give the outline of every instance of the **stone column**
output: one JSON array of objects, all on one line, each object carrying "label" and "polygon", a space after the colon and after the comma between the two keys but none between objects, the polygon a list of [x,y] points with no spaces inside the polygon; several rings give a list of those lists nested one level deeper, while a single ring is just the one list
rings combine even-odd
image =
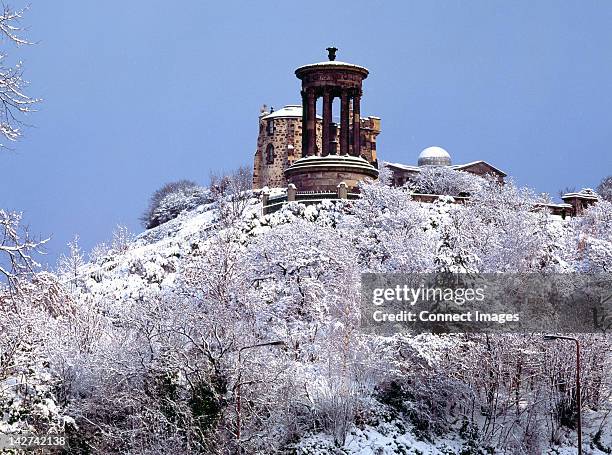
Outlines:
[{"label": "stone column", "polygon": [[310,156],[316,155],[316,102],[317,98],[314,90],[310,89],[307,93],[307,101],[308,107],[307,124],[308,142],[308,146],[307,155]]},{"label": "stone column", "polygon": [[322,143],[322,156],[326,156],[332,153],[330,145],[331,141],[332,108],[333,98],[329,90],[325,89],[323,96],[323,120]]},{"label": "stone column", "polygon": [[340,136],[340,155],[348,155],[349,137],[349,96],[347,91],[343,90],[341,93],[341,113]]},{"label": "stone column", "polygon": [[352,152],[353,156],[359,157],[361,155],[360,144],[360,102],[361,94],[357,93],[353,98],[353,120],[352,118],[353,126],[353,148]]},{"label": "stone column", "polygon": [[302,157],[306,157],[308,150],[308,131],[307,127],[308,113],[308,105],[306,93],[303,89],[301,92],[302,102],[302,112],[303,110],[302,119]]}]

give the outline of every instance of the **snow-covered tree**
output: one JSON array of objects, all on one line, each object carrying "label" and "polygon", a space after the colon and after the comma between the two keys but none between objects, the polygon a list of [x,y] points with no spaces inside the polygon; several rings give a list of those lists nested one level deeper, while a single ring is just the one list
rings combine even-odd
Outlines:
[{"label": "snow-covered tree", "polygon": [[[541,453],[571,433],[575,400],[572,349],[543,344],[537,335],[373,335],[360,330],[360,273],[365,272],[547,272],[604,271],[608,266],[612,211],[605,201],[590,207],[580,219],[561,220],[535,208],[542,198],[510,182],[483,181],[465,204],[444,196],[434,204],[412,201],[411,192],[376,182],[362,183],[360,199],[307,206],[292,202],[271,215],[260,216],[257,210],[237,210],[230,221],[221,212],[232,203],[230,191],[215,200],[133,240],[126,235],[97,262],[76,266],[78,292],[70,292],[53,273],[28,273],[19,295],[0,294],[0,388],[19,383],[18,392],[0,393],[0,405],[10,409],[12,428],[62,429],[68,432],[70,449],[102,453],[359,453],[381,451],[405,453],[418,446],[437,454],[451,453],[450,447],[435,448],[443,434],[455,453],[502,450],[512,453]],[[597,427],[606,428],[612,385],[607,375],[612,359],[608,337],[583,335],[583,401]]]},{"label": "snow-covered tree", "polygon": [[19,213],[5,211],[0,208],[0,276],[5,279],[5,282],[12,291],[18,290],[20,282],[32,276],[39,265],[35,259],[35,254],[40,253],[43,246],[50,239],[37,240],[32,238],[27,230],[20,225],[23,216]]},{"label": "snow-covered tree", "polygon": [[61,254],[58,263],[58,273],[64,277],[70,284],[70,288],[74,290],[79,285],[78,281],[81,270],[85,263],[84,255],[79,245],[79,236],[75,235],[72,241],[68,242],[68,254]]},{"label": "snow-covered tree", "polygon": [[191,181],[185,180],[174,182],[166,184],[152,195],[147,209],[141,217],[141,222],[145,228],[150,229],[177,217],[181,213],[187,210],[191,210],[203,204],[210,202],[210,194],[208,190]]},{"label": "snow-covered tree", "polygon": [[560,231],[552,226],[548,214],[544,211],[535,209],[539,199],[531,190],[515,186],[511,181],[501,184],[490,180],[479,190],[474,193],[466,207],[451,211],[448,221],[442,228],[444,242],[441,246],[445,249],[445,254],[458,258],[469,258],[468,270],[482,272],[530,272],[538,270],[555,270],[556,265],[561,265],[566,258],[567,250],[563,247],[564,237],[559,238]]},{"label": "snow-covered tree", "polygon": [[581,270],[592,272],[597,272],[612,273],[612,202],[602,200],[588,208],[582,216],[574,221],[577,235],[577,257]]},{"label": "snow-covered tree", "polygon": [[117,225],[112,234],[111,249],[112,252],[121,254],[126,252],[129,248],[134,239],[134,235],[130,231],[128,227],[123,225]]},{"label": "snow-covered tree", "polygon": [[612,175],[606,177],[601,181],[597,187],[596,191],[598,196],[605,201],[612,202]]},{"label": "snow-covered tree", "polygon": [[412,192],[424,194],[447,195],[453,196],[468,195],[477,191],[484,183],[483,178],[470,173],[456,170],[446,166],[422,166],[419,173],[414,176],[413,180],[406,185]]},{"label": "snow-covered tree", "polygon": [[433,226],[427,210],[411,201],[409,194],[401,189],[389,187],[377,182],[361,184],[362,197],[356,201],[351,209],[354,215],[340,225],[353,238],[357,248],[360,262],[365,270],[373,272],[425,272],[432,271],[435,247],[438,241],[438,235]]},{"label": "snow-covered tree", "polygon": [[246,166],[241,166],[226,174],[211,173],[210,178],[210,188],[213,199],[219,204],[220,219],[227,224],[231,224],[237,221],[241,217],[249,203],[251,197],[252,179],[252,173],[250,168]]},{"label": "snow-covered tree", "polygon": [[[0,133],[7,140],[13,142],[19,139],[22,135],[21,127],[22,123],[21,117],[33,111],[34,105],[40,101],[27,95],[26,90],[28,83],[23,77],[23,65],[20,61],[14,65],[6,64],[7,58],[7,53],[0,53],[0,102],[2,106],[0,110]],[[26,10],[16,10],[4,5],[0,17],[0,34],[9,41],[19,46],[33,44],[23,36],[24,28],[19,24]]]}]

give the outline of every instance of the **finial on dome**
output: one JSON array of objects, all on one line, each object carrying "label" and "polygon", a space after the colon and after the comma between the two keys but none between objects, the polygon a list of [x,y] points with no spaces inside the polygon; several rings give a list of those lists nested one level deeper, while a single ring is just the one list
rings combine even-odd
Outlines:
[{"label": "finial on dome", "polygon": [[328,58],[330,61],[334,61],[336,58],[336,52],[339,50],[335,47],[329,47],[325,49],[328,51]]}]

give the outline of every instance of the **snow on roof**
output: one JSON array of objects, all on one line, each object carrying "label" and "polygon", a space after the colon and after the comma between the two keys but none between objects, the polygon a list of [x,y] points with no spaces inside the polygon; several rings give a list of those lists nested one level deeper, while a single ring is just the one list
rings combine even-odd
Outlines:
[{"label": "snow on roof", "polygon": [[571,198],[576,197],[584,199],[591,199],[598,200],[598,195],[592,189],[588,188],[584,188],[578,192],[573,192],[564,194],[561,199]]},{"label": "snow on roof", "polygon": [[368,72],[367,68],[357,65],[345,62],[339,61],[333,60],[335,61],[327,61],[310,64],[302,66],[296,69],[296,72],[308,68],[313,67],[336,66],[344,67],[353,68],[366,71],[366,73]]},{"label": "snow on roof", "polygon": [[[273,112],[263,117],[262,119],[285,118],[292,118],[297,117],[301,118],[303,114],[302,113],[302,105],[287,105],[283,107],[283,108]],[[318,120],[323,118],[317,114]]]},{"label": "snow on roof", "polygon": [[[483,160],[479,160],[467,163],[448,166],[449,168],[457,170],[461,170],[474,165],[479,164],[484,164],[489,167],[493,169],[505,177],[507,174]],[[418,166],[408,165],[398,163],[384,162],[384,165],[404,170],[416,172],[420,172],[422,168]]]},{"label": "snow on roof", "polygon": [[572,204],[562,203],[537,203],[534,205],[541,207],[559,208],[563,209],[572,208]]},{"label": "snow on roof", "polygon": [[332,154],[325,156],[320,156],[314,155],[300,158],[294,162],[290,169],[302,166],[324,167],[330,165],[340,165],[348,167],[356,167],[363,169],[364,166],[370,168],[375,169],[368,161],[361,157],[349,155],[341,155]]},{"label": "snow on roof", "polygon": [[405,170],[412,171],[420,172],[420,168],[418,166],[406,165],[398,163],[384,162],[383,164],[386,166],[394,167]]},{"label": "snow on roof", "polygon": [[498,168],[483,160],[476,160],[478,161],[469,162],[469,163],[454,165],[450,167],[457,170],[459,170],[478,164],[484,164],[489,167],[501,174],[501,175],[506,176],[507,174]]}]

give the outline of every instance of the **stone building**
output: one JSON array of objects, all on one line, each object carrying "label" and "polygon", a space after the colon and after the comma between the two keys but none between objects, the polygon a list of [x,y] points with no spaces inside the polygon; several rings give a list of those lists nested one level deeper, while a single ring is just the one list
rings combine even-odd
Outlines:
[{"label": "stone building", "polygon": [[489,175],[494,177],[502,183],[507,174],[485,161],[481,160],[471,162],[463,164],[457,164],[453,165],[450,154],[441,147],[432,146],[425,149],[420,153],[416,166],[396,163],[385,162],[383,165],[391,171],[391,184],[394,186],[402,186],[420,172],[423,166],[447,166],[452,169],[466,172],[481,176]]},{"label": "stone building", "polygon": [[[284,175],[284,170],[292,165],[294,161],[302,157],[302,105],[288,105],[277,111],[269,110],[264,106],[259,117],[259,132],[257,142],[257,150],[254,158],[253,181],[253,189],[260,189],[264,187],[287,187],[287,182]],[[318,116],[316,128],[320,139],[322,128],[322,118]],[[321,148],[321,142],[319,138],[317,146]]]},{"label": "stone building", "polygon": [[[380,118],[371,116],[362,118],[360,112],[363,82],[370,72],[364,67],[335,60],[336,48],[329,48],[329,61],[306,65],[296,69],[295,74],[301,81],[302,105],[287,105],[277,111],[263,107],[259,117],[259,131],[253,169],[253,189],[277,188],[281,191],[261,191],[263,213],[270,213],[288,202],[297,201],[307,204],[314,204],[325,200],[354,199],[359,197],[359,181],[378,178],[376,139],[381,130]],[[442,166],[480,176],[492,177],[503,183],[507,173],[483,160],[460,164],[453,164],[449,153],[440,147],[429,147],[421,152],[416,165],[385,162],[383,166],[390,171],[392,186],[403,186],[427,167]],[[544,208],[561,217],[578,216],[598,199],[591,189],[563,195],[561,204],[542,203],[533,208]],[[412,194],[413,199],[423,202],[434,202],[439,196],[427,194]],[[340,99],[340,122],[333,121],[334,99]],[[460,194],[454,201],[461,203],[470,199],[468,194]],[[317,109],[318,99],[322,99],[321,109]]]},{"label": "stone building", "polygon": [[578,192],[572,192],[563,194],[561,197],[565,205],[569,207],[569,214],[573,216],[580,216],[589,207],[599,201],[599,197],[591,188],[584,188]]},{"label": "stone building", "polygon": [[[330,51],[330,61],[307,65],[296,70],[296,76],[302,80],[302,105],[288,105],[277,111],[262,109],[259,119],[259,131],[253,169],[253,190],[268,187],[287,187],[291,179],[300,191],[330,190],[345,180],[349,188],[354,188],[359,180],[366,177],[377,178],[376,139],[381,130],[380,118],[372,116],[361,118],[360,113],[361,81],[367,77],[368,71],[363,67],[333,60]],[[340,98],[341,106],[340,125],[332,120],[332,107],[334,98]],[[317,114],[317,98],[322,98],[322,115]],[[296,161],[307,157],[312,158],[295,166]],[[330,157],[324,161],[312,157]]]}]

